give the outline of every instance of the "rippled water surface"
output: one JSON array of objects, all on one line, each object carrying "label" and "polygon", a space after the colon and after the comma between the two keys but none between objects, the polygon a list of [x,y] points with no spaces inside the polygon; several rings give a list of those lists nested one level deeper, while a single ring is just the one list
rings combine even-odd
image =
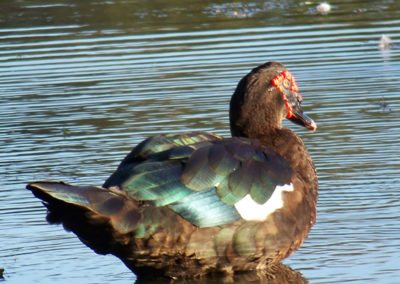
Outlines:
[{"label": "rippled water surface", "polygon": [[[5,268],[4,279],[6,283],[133,283],[136,277],[115,257],[97,255],[81,243],[73,234],[65,232],[60,226],[49,226],[45,220],[46,209],[24,188],[27,181],[49,179],[76,183],[100,185],[135,144],[151,134],[195,130],[203,130],[229,136],[227,115],[229,98],[240,78],[252,68],[266,61],[276,60],[284,63],[296,77],[304,98],[305,110],[317,121],[319,128],[316,133],[309,133],[288,123],[305,141],[317,166],[320,183],[320,192],[318,221],[302,248],[283,263],[303,274],[311,283],[396,283],[400,277],[400,203],[399,199],[400,141],[400,1],[331,1],[332,11],[327,15],[317,15],[315,1],[172,1],[104,0],[76,1],[2,0],[0,6],[0,172],[2,184],[0,192],[0,267]],[[383,33],[392,38],[393,43],[388,50],[379,50],[378,43]]]}]

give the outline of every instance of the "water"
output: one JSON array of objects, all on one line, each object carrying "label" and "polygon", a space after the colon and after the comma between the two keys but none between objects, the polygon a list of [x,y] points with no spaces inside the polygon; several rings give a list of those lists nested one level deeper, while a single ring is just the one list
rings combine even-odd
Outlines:
[{"label": "water", "polygon": [[[3,0],[1,4],[0,29],[0,161],[2,187],[0,191],[0,267],[6,268],[4,278],[7,283],[52,283],[56,282],[101,283],[134,283],[135,277],[116,257],[96,255],[75,237],[58,226],[49,226],[45,220],[46,209],[24,188],[27,181],[51,179],[75,183],[100,185],[135,144],[151,134],[200,130],[229,135],[227,114],[229,98],[240,78],[252,68],[266,61],[281,61],[295,75],[304,98],[305,110],[318,122],[319,130],[312,134],[288,123],[305,141],[317,166],[320,183],[320,197],[318,207],[318,221],[302,248],[283,262],[301,273],[311,283],[396,283],[400,275],[398,261],[400,254],[399,172],[400,168],[400,113],[400,50],[396,48],[400,35],[400,1],[332,1],[332,12],[325,16],[316,14],[314,1],[245,1],[241,2],[183,1],[38,1],[19,1]],[[393,50],[379,51],[378,42],[382,34],[390,36],[395,44]]]}]

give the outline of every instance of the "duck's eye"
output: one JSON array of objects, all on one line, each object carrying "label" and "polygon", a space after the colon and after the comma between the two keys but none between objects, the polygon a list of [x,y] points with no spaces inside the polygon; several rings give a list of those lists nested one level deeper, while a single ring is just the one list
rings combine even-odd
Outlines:
[{"label": "duck's eye", "polygon": [[298,99],[296,100],[291,101],[291,103],[292,107],[296,107],[297,105],[301,104],[301,100],[300,102]]},{"label": "duck's eye", "polygon": [[301,94],[299,93],[297,93],[297,99],[300,104],[303,100],[303,98]]}]

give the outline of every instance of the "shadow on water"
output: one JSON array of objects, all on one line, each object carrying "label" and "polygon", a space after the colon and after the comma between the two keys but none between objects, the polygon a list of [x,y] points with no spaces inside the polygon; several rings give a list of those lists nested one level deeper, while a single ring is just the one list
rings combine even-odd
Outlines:
[{"label": "shadow on water", "polygon": [[279,284],[286,283],[301,284],[308,283],[307,279],[305,279],[301,273],[292,269],[288,266],[279,263],[270,267],[267,271],[259,272],[254,272],[238,273],[234,275],[221,275],[221,274],[206,276],[195,279],[183,279],[171,280],[163,278],[151,279],[138,279],[134,284],[205,284],[221,284],[219,283],[256,284],[258,283],[263,284]]}]

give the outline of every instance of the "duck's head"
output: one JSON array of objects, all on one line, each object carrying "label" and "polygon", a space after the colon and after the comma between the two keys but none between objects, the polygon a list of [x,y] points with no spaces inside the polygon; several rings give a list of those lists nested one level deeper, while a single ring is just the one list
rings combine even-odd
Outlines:
[{"label": "duck's head", "polygon": [[230,106],[230,123],[232,136],[257,137],[270,134],[274,130],[281,128],[283,118],[287,119],[312,131],[316,130],[317,126],[315,122],[303,112],[301,105],[302,101],[302,97],[299,92],[297,85],[293,76],[283,65],[277,62],[269,62],[254,69],[240,81],[231,99]]}]

